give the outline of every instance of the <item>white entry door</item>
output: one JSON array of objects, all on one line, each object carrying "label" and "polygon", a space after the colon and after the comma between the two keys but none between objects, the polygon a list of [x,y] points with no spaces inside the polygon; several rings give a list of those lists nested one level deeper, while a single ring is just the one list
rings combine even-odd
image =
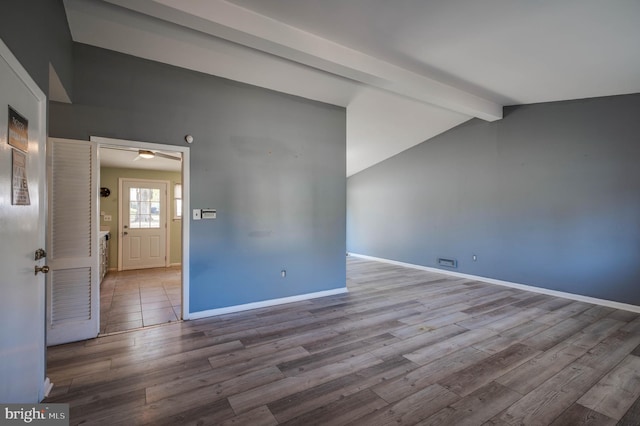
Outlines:
[{"label": "white entry door", "polygon": [[120,189],[120,198],[119,231],[121,250],[121,256],[120,269],[124,270],[163,267],[167,266],[167,195],[168,181],[159,181],[121,178],[119,183]]},{"label": "white entry door", "polygon": [[[11,53],[0,39],[0,325],[0,403],[34,403],[42,400],[49,386],[45,376],[45,285],[43,272],[35,272],[34,267],[44,267],[44,258],[34,261],[36,249],[44,249],[46,221],[45,198],[45,138],[46,97]],[[9,107],[16,113],[10,114]]]}]

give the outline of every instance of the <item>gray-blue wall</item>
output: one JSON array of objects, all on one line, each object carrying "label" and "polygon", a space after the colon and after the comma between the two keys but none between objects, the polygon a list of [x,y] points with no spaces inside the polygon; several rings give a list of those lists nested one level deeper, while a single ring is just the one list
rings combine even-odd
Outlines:
[{"label": "gray-blue wall", "polygon": [[49,62],[53,65],[67,93],[71,96],[71,85],[72,73],[71,69],[72,41],[62,0],[3,0],[0,9],[0,37],[42,90],[48,97],[49,77]]},{"label": "gray-blue wall", "polygon": [[[191,133],[196,140],[191,146],[191,206],[217,208],[217,220],[191,221],[190,248],[190,305],[193,312],[345,287],[346,193],[346,113],[344,109],[76,43],[73,52],[73,105],[53,103],[50,110],[50,136],[87,140],[91,135],[185,146],[184,136]],[[287,269],[286,279],[281,277],[281,269]]]},{"label": "gray-blue wall", "polygon": [[510,107],[505,109],[505,119],[491,123],[472,120],[362,172],[348,178],[347,248],[351,252],[436,268],[437,257],[456,258],[460,264],[454,271],[626,303],[640,305],[640,94],[631,95]]}]

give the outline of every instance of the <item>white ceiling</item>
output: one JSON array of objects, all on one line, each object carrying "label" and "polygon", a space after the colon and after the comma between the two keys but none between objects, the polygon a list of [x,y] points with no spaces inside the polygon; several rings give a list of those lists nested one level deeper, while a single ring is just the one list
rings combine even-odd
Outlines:
[{"label": "white ceiling", "polygon": [[490,121],[502,118],[502,106],[640,92],[640,24],[640,1],[630,0],[229,0],[64,0],[73,40],[324,102],[347,108],[347,175],[351,175],[475,117]]},{"label": "white ceiling", "polygon": [[[109,167],[133,169],[169,171],[174,172],[179,172],[182,170],[181,161],[154,156],[153,158],[147,159],[139,157],[137,149],[111,148],[101,147],[99,150],[99,161],[101,167]],[[157,153],[162,153],[177,157],[181,157],[180,153],[176,152],[154,151]]]}]

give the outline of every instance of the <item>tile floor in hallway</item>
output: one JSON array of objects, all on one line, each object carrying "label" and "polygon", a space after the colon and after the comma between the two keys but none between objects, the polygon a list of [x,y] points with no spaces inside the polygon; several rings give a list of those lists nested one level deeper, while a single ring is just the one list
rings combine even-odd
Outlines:
[{"label": "tile floor in hallway", "polygon": [[122,271],[110,271],[105,277],[101,285],[100,296],[101,313],[100,320],[100,333],[105,334],[165,323],[178,321],[181,317],[181,268],[177,267]]}]

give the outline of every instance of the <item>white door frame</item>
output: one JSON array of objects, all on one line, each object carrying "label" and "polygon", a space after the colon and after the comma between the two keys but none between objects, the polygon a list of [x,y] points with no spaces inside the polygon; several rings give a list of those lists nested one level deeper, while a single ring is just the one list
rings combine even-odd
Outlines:
[{"label": "white door frame", "polygon": [[123,237],[122,233],[124,220],[122,212],[123,208],[123,181],[161,183],[166,185],[165,204],[164,202],[165,214],[165,224],[164,228],[165,238],[165,259],[164,266],[167,267],[170,265],[170,234],[171,234],[169,225],[171,209],[172,207],[170,198],[171,190],[170,188],[171,182],[167,180],[162,180],[135,178],[127,178],[119,177],[118,180],[118,249],[118,263],[117,267],[118,271],[123,271]]},{"label": "white door frame", "polygon": [[[32,168],[29,173],[38,175],[38,183],[37,194],[39,206],[38,213],[39,219],[37,235],[43,249],[45,245],[47,221],[46,163],[47,113],[47,97],[0,38],[0,57],[4,60],[35,98],[38,104],[38,131],[28,138],[38,140],[38,154],[39,171]],[[13,343],[12,351],[16,352],[10,356],[16,357],[15,353],[21,353],[27,348],[38,361],[29,368],[36,371],[38,383],[33,383],[33,395],[29,397],[30,401],[1,401],[5,402],[40,402],[48,393],[53,386],[46,374],[46,301],[45,280],[43,274],[38,274],[38,283],[37,300],[33,303],[37,306],[30,315],[36,316],[42,327],[37,330],[37,335],[31,335],[22,333],[24,337]],[[16,368],[13,372],[17,377],[4,377],[3,380],[21,380],[20,369]],[[4,103],[2,114],[7,114],[6,103]],[[42,265],[42,260],[33,264]]]},{"label": "white door frame", "polygon": [[91,136],[90,140],[97,143],[99,147],[112,148],[133,147],[131,148],[141,149],[179,152],[182,156],[182,253],[182,318],[185,320],[191,319],[189,303],[189,284],[190,266],[189,262],[190,256],[189,246],[190,226],[190,191],[190,148],[182,146],[117,139],[103,137]]}]

